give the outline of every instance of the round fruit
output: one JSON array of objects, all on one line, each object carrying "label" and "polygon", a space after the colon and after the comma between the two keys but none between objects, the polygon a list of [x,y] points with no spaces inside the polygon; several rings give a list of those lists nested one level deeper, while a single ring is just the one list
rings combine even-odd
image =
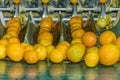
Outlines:
[{"label": "round fruit", "polygon": [[85,53],[85,45],[81,43],[77,43],[72,45],[68,48],[67,54],[67,58],[72,62],[76,63],[81,61]]},{"label": "round fruit", "polygon": [[37,54],[38,54],[39,60],[45,60],[47,57],[47,51],[45,47],[41,45],[38,44],[34,46],[34,48]]},{"label": "round fruit", "polygon": [[108,44],[101,46],[99,50],[99,53],[100,63],[107,66],[110,66],[116,63],[119,59],[120,55],[120,51],[118,47],[116,45],[112,44]]},{"label": "round fruit", "polygon": [[18,43],[14,43],[9,45],[8,44],[6,52],[8,57],[12,60],[18,62],[16,61],[21,61],[23,59],[24,51],[23,47]]},{"label": "round fruit", "polygon": [[101,34],[99,38],[100,44],[103,45],[111,43],[115,43],[116,39],[116,37],[115,33],[111,32],[113,31],[108,30],[106,31],[105,31],[102,33]]},{"label": "round fruit", "polygon": [[63,54],[61,54],[60,50],[56,49],[55,49],[50,53],[49,57],[51,62],[55,63],[59,63],[62,62],[64,57],[63,58]]},{"label": "round fruit", "polygon": [[106,19],[102,18],[100,18],[96,21],[98,22],[96,23],[98,27],[103,28],[105,28],[107,24],[107,23]]},{"label": "round fruit", "polygon": [[6,46],[4,45],[0,45],[0,59],[4,59],[6,56]]},{"label": "round fruit", "polygon": [[86,55],[85,56],[85,64],[89,67],[94,67],[98,64],[99,60],[98,49],[97,47],[90,47],[92,48],[88,48],[87,51]]},{"label": "round fruit", "polygon": [[93,32],[87,32],[83,35],[82,40],[86,47],[94,47],[92,46],[96,45],[97,39],[97,37],[95,33]]},{"label": "round fruit", "polygon": [[38,62],[39,58],[37,53],[33,50],[29,50],[25,52],[24,56],[24,60],[29,64],[33,64]]},{"label": "round fruit", "polygon": [[72,32],[72,37],[73,39],[80,38],[85,34],[85,31],[82,29],[78,29]]}]

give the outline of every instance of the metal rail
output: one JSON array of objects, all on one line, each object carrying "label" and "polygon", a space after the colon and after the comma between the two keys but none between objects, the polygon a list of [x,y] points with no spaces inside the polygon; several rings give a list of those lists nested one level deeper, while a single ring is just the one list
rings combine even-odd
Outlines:
[{"label": "metal rail", "polygon": [[[49,8],[48,6],[48,11],[50,12],[61,11],[68,12],[72,12],[72,8]],[[101,12],[100,7],[94,8],[79,8],[79,6],[77,11],[79,12],[86,11],[91,11],[100,12],[100,10]],[[38,8],[40,7],[36,8],[28,8],[20,7],[20,11],[19,12],[32,11],[42,11],[44,9],[42,8]],[[106,12],[115,11],[119,11],[120,9],[120,8],[106,8]],[[0,11],[14,11],[14,8],[0,8]]]}]

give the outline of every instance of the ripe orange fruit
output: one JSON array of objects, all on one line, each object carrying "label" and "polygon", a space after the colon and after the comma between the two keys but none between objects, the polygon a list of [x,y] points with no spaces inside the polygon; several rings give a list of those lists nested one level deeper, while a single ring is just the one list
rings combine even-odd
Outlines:
[{"label": "ripe orange fruit", "polygon": [[19,4],[20,2],[20,0],[13,0],[13,1],[15,4]]},{"label": "ripe orange fruit", "polygon": [[86,47],[93,47],[95,45],[97,41],[97,37],[95,33],[93,32],[87,32],[83,35],[82,40]]},{"label": "ripe orange fruit", "polygon": [[73,18],[72,16],[69,22],[70,26],[72,26],[72,24],[77,23],[82,25],[83,23],[83,21],[82,16],[74,16]]},{"label": "ripe orange fruit", "polygon": [[78,29],[72,32],[72,37],[73,39],[77,38],[81,38],[85,33],[86,32],[82,29]]},{"label": "ripe orange fruit", "polygon": [[49,60],[49,56],[51,52],[55,49],[55,46],[51,45],[46,47],[47,51],[47,57]]},{"label": "ripe orange fruit", "polygon": [[118,37],[115,42],[115,46],[116,44],[120,49],[120,37]]},{"label": "ripe orange fruit", "polygon": [[49,57],[50,61],[54,63],[58,63],[62,62],[64,57],[63,58],[63,54],[59,51],[61,50],[55,49],[50,53]]},{"label": "ripe orange fruit", "polygon": [[8,44],[6,52],[8,57],[12,60],[16,62],[19,61],[21,61],[23,59],[24,51],[23,47],[18,43],[14,43],[9,45]]},{"label": "ripe orange fruit", "polygon": [[85,64],[89,67],[94,67],[98,64],[99,60],[98,49],[97,47],[91,47],[87,49],[87,53],[85,55]]},{"label": "ripe orange fruit", "polygon": [[52,43],[53,41],[53,35],[49,32],[45,32],[38,34],[38,39],[37,37],[38,44],[41,40],[45,39],[50,40]]},{"label": "ripe orange fruit", "polygon": [[120,56],[120,51],[118,47],[116,45],[112,44],[108,44],[101,46],[99,50],[99,53],[100,63],[107,66],[110,66],[114,64],[119,60]]},{"label": "ripe orange fruit", "polygon": [[39,45],[40,43],[41,45],[46,47],[52,45],[52,41],[51,41],[48,39],[43,39],[39,41]]},{"label": "ripe orange fruit", "polygon": [[115,43],[116,39],[116,37],[115,33],[111,32],[113,31],[108,30],[106,31],[104,31],[104,32],[100,34],[99,40],[101,45],[103,45],[111,43]]},{"label": "ripe orange fruit", "polygon": [[81,38],[78,39],[77,37],[75,40],[74,38],[71,42],[71,45],[75,43],[82,43],[82,42]]},{"label": "ripe orange fruit", "polygon": [[106,0],[100,0],[100,3],[106,3],[108,1]]},{"label": "ripe orange fruit", "polygon": [[39,44],[36,44],[34,47],[34,49],[38,55],[40,61],[41,60],[45,60],[47,57],[47,51],[45,47]]},{"label": "ripe orange fruit", "polygon": [[60,50],[61,54],[63,54],[64,60],[68,59],[67,58],[66,54],[69,46],[71,45],[66,41],[63,41],[59,43],[56,47],[56,49]]},{"label": "ripe orange fruit", "polygon": [[13,36],[10,34],[6,34],[1,38],[7,40],[11,37]]},{"label": "ripe orange fruit", "polygon": [[25,52],[24,56],[24,60],[29,64],[33,64],[38,62],[39,58],[37,53],[33,50],[29,50]]},{"label": "ripe orange fruit", "polygon": [[0,45],[8,46],[6,45],[8,45],[8,41],[4,39],[1,39],[0,41]]},{"label": "ripe orange fruit", "polygon": [[29,44],[27,45],[26,43],[26,47],[25,45],[24,50],[25,52],[30,50],[34,50],[34,46],[33,46]]},{"label": "ripe orange fruit", "polygon": [[10,39],[9,37],[8,44],[8,45],[14,43],[20,43],[20,40],[19,39],[15,37],[11,37]]},{"label": "ripe orange fruit", "polygon": [[0,59],[4,59],[6,56],[6,46],[4,45],[0,45]]},{"label": "ripe orange fruit", "polygon": [[72,62],[76,63],[81,61],[85,53],[85,45],[81,43],[77,43],[72,45],[68,48],[67,55],[68,60],[70,60]]}]

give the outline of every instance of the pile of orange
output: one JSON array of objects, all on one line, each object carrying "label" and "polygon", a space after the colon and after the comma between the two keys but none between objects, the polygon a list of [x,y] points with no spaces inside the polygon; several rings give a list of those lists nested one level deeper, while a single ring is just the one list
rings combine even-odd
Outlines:
[{"label": "pile of orange", "polygon": [[13,18],[7,22],[7,31],[5,35],[3,36],[3,40],[4,39],[8,40],[9,38],[14,37],[18,38],[19,34],[21,30],[21,28],[20,19],[17,17],[15,17]]},{"label": "pile of orange", "polygon": [[75,16],[71,18],[69,22],[70,27],[71,31],[71,35],[73,39],[77,38],[81,38],[85,32],[82,28],[83,24],[83,21],[81,16]]},{"label": "pile of orange", "polygon": [[53,36],[50,32],[54,25],[54,23],[52,19],[48,17],[44,17],[46,18],[42,18],[40,25],[40,29],[38,35],[37,42],[42,45],[44,46],[48,46],[52,44],[53,42]]}]

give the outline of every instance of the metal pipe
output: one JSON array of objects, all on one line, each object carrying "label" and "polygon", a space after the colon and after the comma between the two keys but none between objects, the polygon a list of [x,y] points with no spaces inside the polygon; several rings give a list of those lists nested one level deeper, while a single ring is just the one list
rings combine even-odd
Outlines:
[{"label": "metal pipe", "polygon": [[[61,11],[72,12],[72,8],[53,8],[48,10],[50,11],[48,12]],[[78,12],[85,11],[96,11],[101,12],[99,8],[78,8]],[[42,11],[44,9],[42,8],[26,8],[23,10],[28,11]],[[120,9],[120,8],[111,8],[107,9],[106,7],[106,12],[113,11],[119,11]],[[0,8],[0,11],[9,11],[13,10],[13,8]]]},{"label": "metal pipe", "polygon": [[[40,22],[42,18],[34,18],[32,19],[36,22]],[[62,18],[62,21],[69,21],[71,19],[69,18]],[[12,18],[4,18],[6,22],[7,21],[11,19]],[[54,21],[58,21],[58,18],[53,18]],[[95,20],[93,21],[97,21],[99,19],[97,18],[92,18]],[[113,19],[112,17],[112,21],[115,21],[116,20],[115,16]],[[84,21],[88,20],[88,18],[83,18]]]}]

